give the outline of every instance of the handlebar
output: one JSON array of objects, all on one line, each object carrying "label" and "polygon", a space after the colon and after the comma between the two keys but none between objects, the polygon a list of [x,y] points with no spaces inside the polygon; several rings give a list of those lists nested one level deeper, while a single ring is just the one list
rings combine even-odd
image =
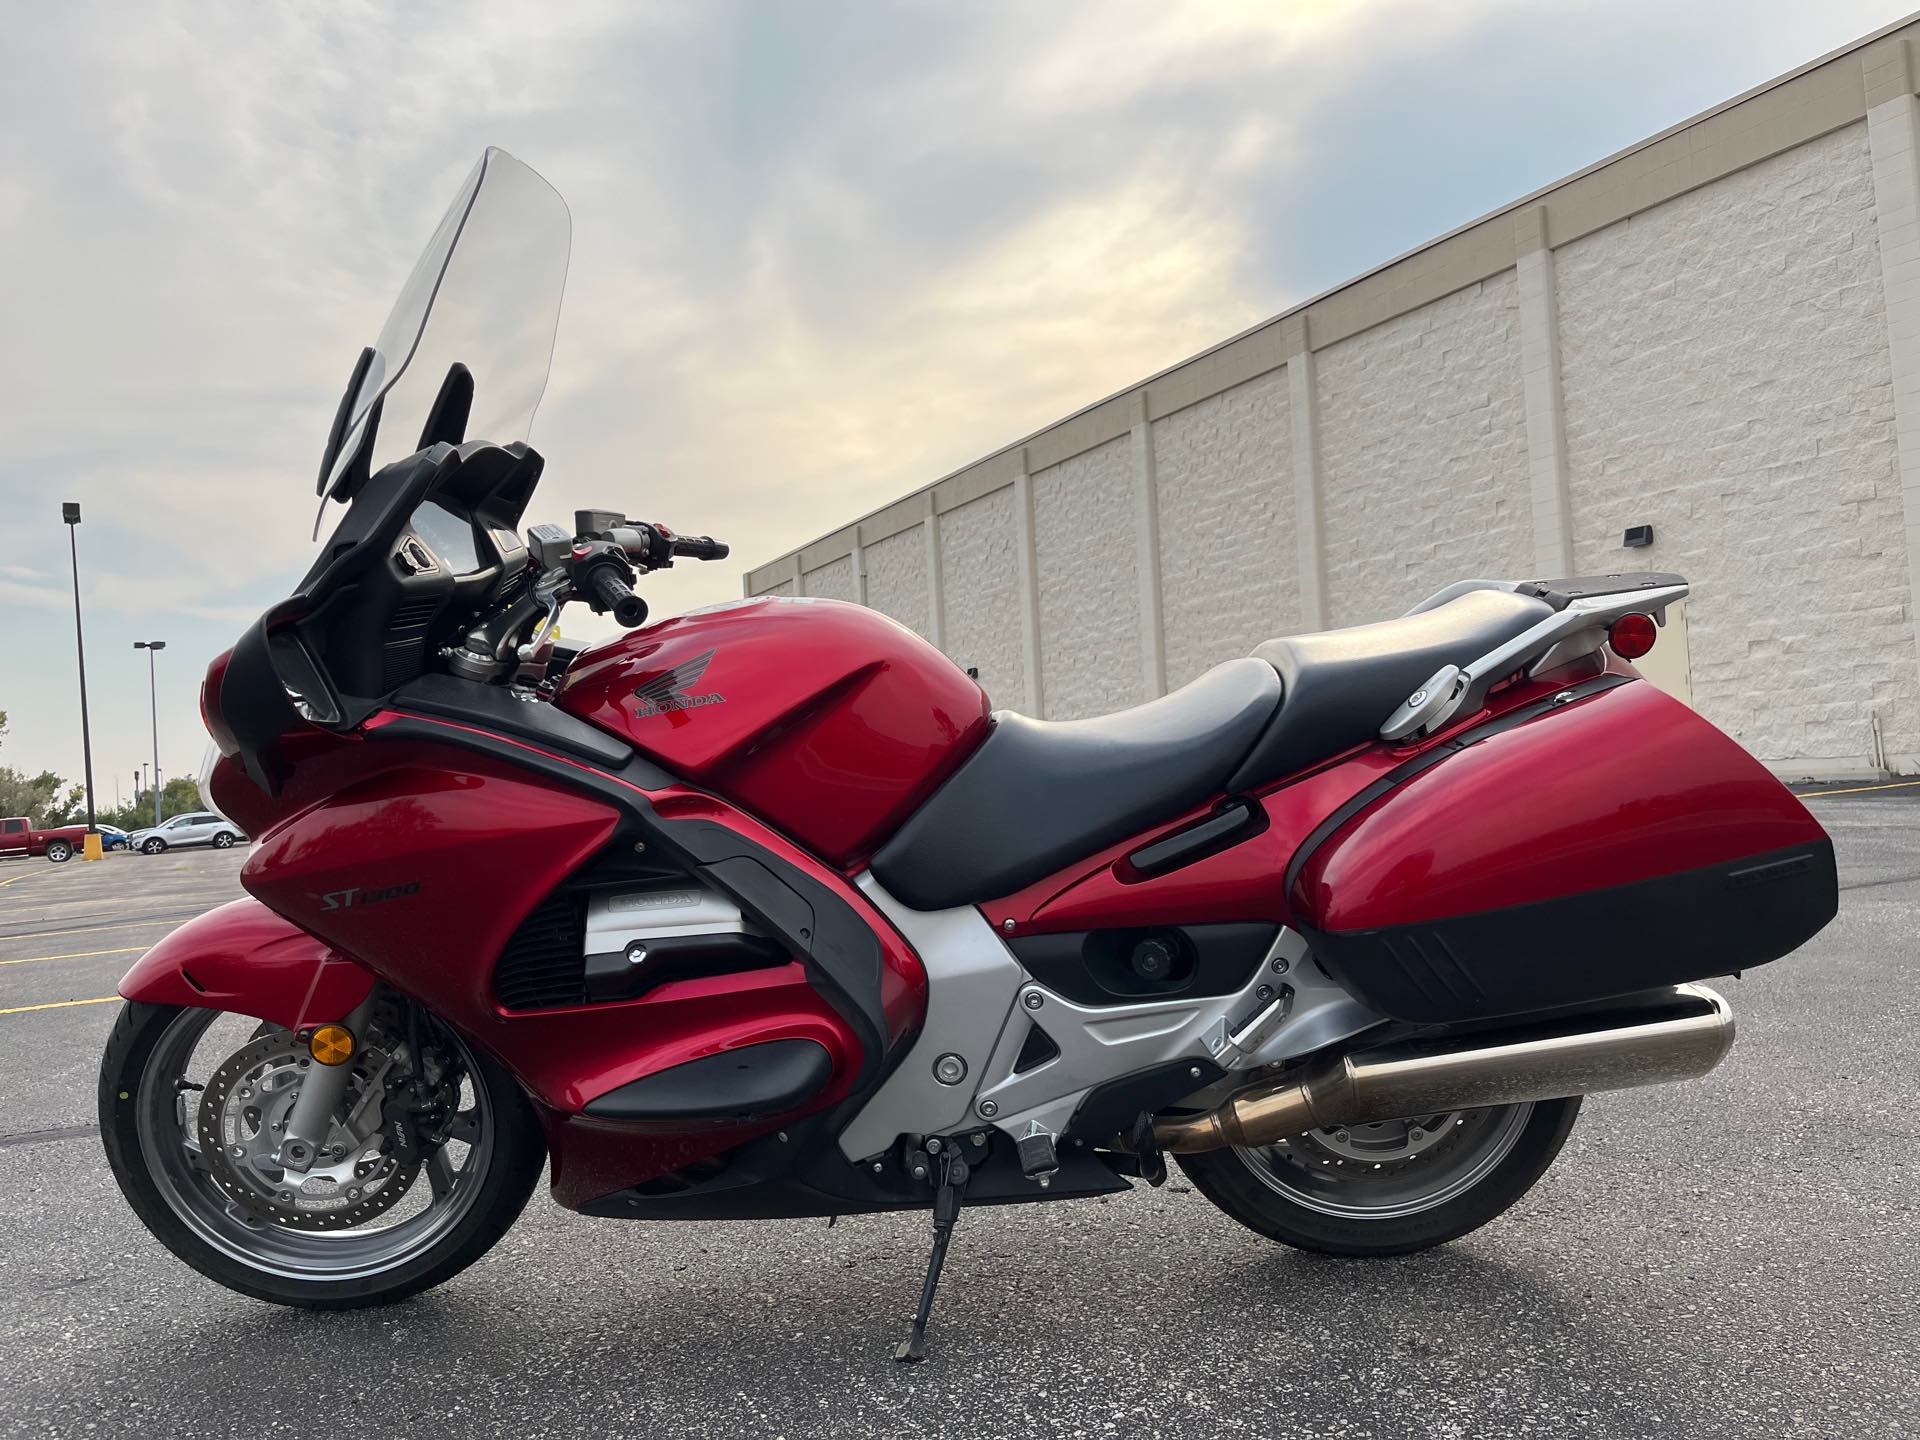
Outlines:
[{"label": "handlebar", "polygon": [[610,612],[617,623],[626,628],[634,628],[644,623],[648,612],[647,602],[634,592],[627,580],[616,571],[612,564],[602,563],[588,569],[579,584],[596,607]]},{"label": "handlebar", "polygon": [[717,560],[726,558],[730,553],[729,545],[704,536],[695,537],[675,536],[671,538],[672,554],[702,560]]}]

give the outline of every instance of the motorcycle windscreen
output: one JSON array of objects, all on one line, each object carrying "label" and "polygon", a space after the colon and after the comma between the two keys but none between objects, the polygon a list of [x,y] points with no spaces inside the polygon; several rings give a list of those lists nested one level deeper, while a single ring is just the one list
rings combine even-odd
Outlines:
[{"label": "motorcycle windscreen", "polygon": [[417,261],[341,407],[335,431],[341,438],[325,455],[318,490],[324,498],[349,474],[369,473],[448,434],[427,434],[430,420],[445,428],[444,389],[456,393],[455,408],[471,403],[459,436],[504,444],[526,439],[547,383],[570,252],[571,219],[563,198],[538,173],[499,148],[489,148],[466,178]]}]

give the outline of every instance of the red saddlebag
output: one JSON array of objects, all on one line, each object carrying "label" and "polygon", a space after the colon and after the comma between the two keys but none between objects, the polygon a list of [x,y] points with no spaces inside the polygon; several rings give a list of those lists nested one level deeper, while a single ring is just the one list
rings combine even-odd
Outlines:
[{"label": "red saddlebag", "polygon": [[1324,965],[1367,1004],[1397,1019],[1444,1022],[1575,1004],[1666,984],[1727,974],[1781,957],[1806,942],[1837,913],[1837,881],[1831,841],[1798,799],[1737,744],[1689,708],[1644,681],[1606,677],[1605,688],[1503,717],[1418,756],[1372,785],[1315,830],[1291,860],[1287,880],[1294,911]]}]

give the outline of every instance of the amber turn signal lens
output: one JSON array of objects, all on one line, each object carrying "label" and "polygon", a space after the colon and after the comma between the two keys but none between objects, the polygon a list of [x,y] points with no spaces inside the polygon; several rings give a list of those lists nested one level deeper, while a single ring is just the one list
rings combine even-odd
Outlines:
[{"label": "amber turn signal lens", "polygon": [[316,1061],[324,1065],[335,1066],[342,1064],[351,1058],[354,1050],[354,1037],[344,1026],[329,1024],[320,1027],[313,1032],[309,1042],[310,1053]]},{"label": "amber turn signal lens", "polygon": [[1609,629],[1609,643],[1617,655],[1629,661],[1642,657],[1653,648],[1657,634],[1654,620],[1648,614],[1634,613],[1619,617]]}]

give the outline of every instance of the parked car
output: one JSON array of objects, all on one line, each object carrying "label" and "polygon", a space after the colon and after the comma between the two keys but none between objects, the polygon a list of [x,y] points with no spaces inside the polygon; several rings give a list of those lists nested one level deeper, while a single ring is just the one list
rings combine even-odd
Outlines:
[{"label": "parked car", "polygon": [[205,845],[220,849],[228,848],[247,838],[237,825],[214,812],[190,812],[170,819],[157,826],[134,831],[127,837],[131,848],[143,854],[157,854],[169,849]]},{"label": "parked car", "polygon": [[120,827],[99,822],[95,827],[102,837],[103,850],[110,851],[129,848],[129,832]]},{"label": "parked car", "polygon": [[[81,824],[35,829],[27,817],[0,817],[0,856],[43,856],[53,863],[63,863],[82,850],[87,827]],[[103,848],[117,848],[107,832],[114,827],[95,826],[101,831]],[[119,844],[126,844],[125,832],[117,832],[120,836]]]}]

